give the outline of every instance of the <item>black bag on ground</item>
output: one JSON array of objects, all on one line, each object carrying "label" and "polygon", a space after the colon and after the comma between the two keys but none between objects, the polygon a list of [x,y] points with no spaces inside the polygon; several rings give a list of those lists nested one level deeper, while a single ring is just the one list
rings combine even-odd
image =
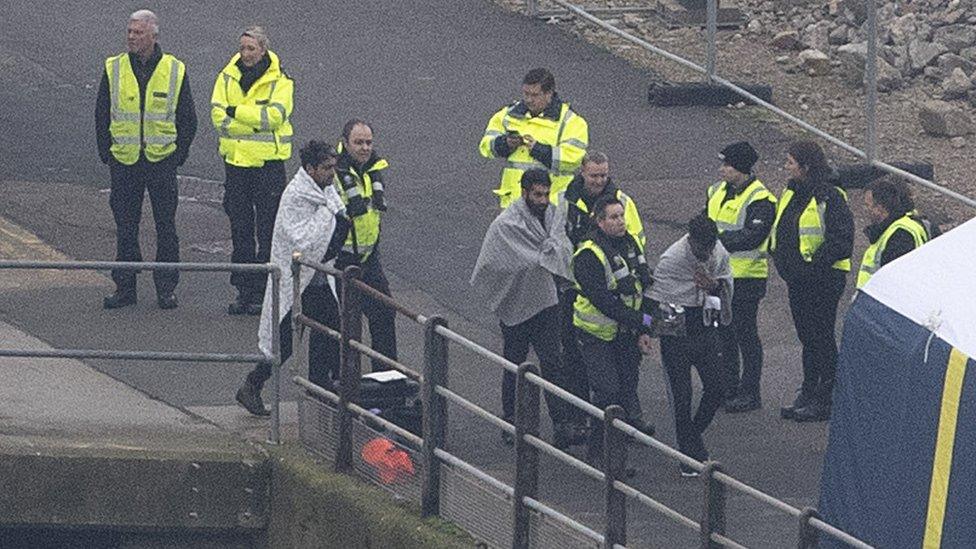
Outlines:
[{"label": "black bag on ground", "polygon": [[397,372],[392,371],[364,375],[361,380],[358,405],[403,428],[414,434],[421,436],[422,428],[422,410],[419,394],[419,383]]}]

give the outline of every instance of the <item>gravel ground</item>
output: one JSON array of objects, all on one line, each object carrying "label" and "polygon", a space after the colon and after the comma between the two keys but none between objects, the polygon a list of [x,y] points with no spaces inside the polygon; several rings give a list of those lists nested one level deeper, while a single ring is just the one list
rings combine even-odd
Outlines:
[{"label": "gravel ground", "polygon": [[[751,35],[744,29],[718,31],[717,74],[733,81],[768,84],[773,87],[773,101],[778,107],[860,148],[864,147],[866,127],[864,109],[867,100],[864,90],[854,88],[843,82],[836,68],[828,75],[812,76],[788,68],[797,64],[797,52],[780,50],[769,45],[770,34]],[[976,181],[972,176],[974,137],[952,140],[925,135],[918,121],[918,105],[936,94],[935,85],[919,80],[900,90],[879,94],[877,113],[878,157],[884,161],[929,162],[934,166],[936,183],[970,197],[976,197]],[[550,23],[603,47],[670,82],[699,81],[702,77],[696,73],[575,17],[567,15],[549,19]],[[706,58],[706,42],[704,29],[684,28],[670,29],[654,15],[644,14],[604,18],[610,23],[661,48],[702,65]],[[957,201],[915,185],[918,205],[933,219],[948,229],[971,218],[974,210]],[[730,107],[733,116],[758,117],[777,125],[785,134],[810,137],[804,130],[759,107]],[[589,0],[586,6],[654,6],[656,1]],[[859,160],[842,149],[823,142],[832,158],[839,162],[854,162]],[[525,0],[494,0],[508,9],[525,13]],[[539,0],[540,9],[560,7],[546,0]],[[743,2],[741,6],[749,21],[749,5]]]}]

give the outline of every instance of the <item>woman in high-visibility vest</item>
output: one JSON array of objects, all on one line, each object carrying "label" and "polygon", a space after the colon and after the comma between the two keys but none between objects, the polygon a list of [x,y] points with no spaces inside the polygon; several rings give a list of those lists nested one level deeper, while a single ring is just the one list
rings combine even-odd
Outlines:
[{"label": "woman in high-visibility vest", "polygon": [[781,408],[781,417],[801,421],[824,421],[829,419],[838,352],[835,331],[837,309],[851,266],[854,226],[845,191],[830,181],[831,169],[820,146],[807,140],[790,144],[785,168],[790,176],[787,187],[778,201],[776,217],[770,239],[770,250],[779,274],[787,284],[790,308],[798,337],[802,346],[803,381],[799,394],[791,405]]},{"label": "woman in high-visibility vest", "polygon": [[865,207],[872,223],[863,229],[870,243],[863,256],[857,275],[857,288],[864,286],[877,270],[897,258],[912,251],[927,242],[931,237],[932,226],[916,212],[911,193],[904,181],[889,176],[872,182],[865,194]]}]

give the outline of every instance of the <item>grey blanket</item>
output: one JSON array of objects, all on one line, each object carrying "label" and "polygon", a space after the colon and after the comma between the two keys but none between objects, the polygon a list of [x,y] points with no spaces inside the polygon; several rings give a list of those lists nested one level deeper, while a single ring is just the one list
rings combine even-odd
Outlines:
[{"label": "grey blanket", "polygon": [[519,198],[501,213],[488,227],[470,282],[477,294],[507,327],[522,323],[543,310],[558,303],[557,290],[553,275],[571,280],[570,262],[573,250],[565,231],[564,221],[556,207],[551,206],[546,209],[544,230],[538,218],[534,216],[523,199]]},{"label": "grey blanket", "polygon": [[[650,297],[659,302],[680,305],[684,307],[705,307],[706,292],[696,286],[694,276],[696,270],[701,269],[709,276],[718,280],[720,284],[721,314],[721,324],[726,325],[732,321],[731,305],[733,289],[733,280],[728,253],[720,241],[716,242],[715,247],[708,261],[701,263],[693,254],[686,234],[666,250],[661,256],[653,272],[653,283],[650,290]],[[706,309],[705,314],[710,314]]]}]

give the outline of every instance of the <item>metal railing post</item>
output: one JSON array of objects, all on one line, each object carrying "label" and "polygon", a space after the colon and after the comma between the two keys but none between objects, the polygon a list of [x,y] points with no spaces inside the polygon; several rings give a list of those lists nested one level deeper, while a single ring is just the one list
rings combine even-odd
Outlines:
[{"label": "metal railing post", "polygon": [[444,446],[447,423],[447,407],[444,398],[436,393],[436,387],[447,383],[448,371],[448,341],[435,331],[438,326],[448,326],[447,320],[437,315],[428,318],[425,324],[424,359],[421,383],[421,394],[423,410],[422,434],[423,438],[422,457],[425,473],[422,486],[421,503],[421,512],[423,517],[439,515],[440,477],[439,461],[436,456],[436,450]]},{"label": "metal railing post", "polygon": [[348,409],[348,404],[358,399],[361,371],[360,353],[350,345],[350,340],[360,341],[362,336],[361,295],[351,282],[360,277],[361,269],[356,266],[349,266],[342,273],[341,309],[340,376],[338,415],[338,445],[334,467],[337,472],[352,470],[352,431],[354,414]]},{"label": "metal railing post", "polygon": [[606,527],[604,535],[604,547],[612,549],[617,545],[626,545],[627,512],[627,496],[614,487],[614,482],[618,480],[622,481],[626,479],[626,469],[628,436],[613,426],[613,420],[618,419],[624,420],[626,413],[622,406],[612,405],[606,408],[604,419],[604,470],[606,482]]},{"label": "metal railing post", "polygon": [[538,13],[538,6],[536,0],[526,0],[526,5],[529,17],[536,17]]},{"label": "metal railing post", "polygon": [[706,0],[706,23],[707,45],[706,74],[706,78],[707,82],[712,83],[715,75],[717,51],[717,22],[718,0]]},{"label": "metal railing post", "polygon": [[280,323],[279,311],[280,299],[281,271],[276,267],[269,272],[272,281],[271,290],[271,315],[272,327],[271,331],[272,339],[272,386],[273,394],[269,443],[275,445],[280,444],[280,426],[281,374]]},{"label": "metal railing post", "polygon": [[723,545],[710,539],[712,533],[725,534],[726,518],[726,487],[713,476],[722,470],[720,463],[713,461],[706,461],[701,474],[703,483],[704,503],[703,515],[700,523],[701,545],[702,549],[720,549]]},{"label": "metal railing post", "polygon": [[815,549],[818,545],[818,531],[811,525],[810,520],[813,518],[820,518],[816,509],[809,507],[805,507],[801,512],[799,519],[798,542],[797,549]]},{"label": "metal railing post", "polygon": [[301,252],[295,252],[292,257],[291,269],[292,285],[293,283],[292,294],[291,321],[292,335],[291,339],[292,361],[293,366],[292,371],[307,377],[308,373],[306,365],[307,357],[303,351],[305,347],[301,344],[305,329],[305,325],[296,320],[303,314],[302,299],[302,294],[300,281],[301,265],[299,261],[302,257]]},{"label": "metal railing post", "polygon": [[524,363],[519,366],[516,383],[515,448],[516,458],[515,467],[513,541],[513,549],[524,549],[529,547],[530,511],[523,498],[528,497],[535,498],[537,494],[539,455],[538,449],[528,443],[523,436],[527,435],[538,436],[539,431],[540,401],[540,388],[526,379],[527,372],[539,375],[539,367],[530,363]]},{"label": "metal railing post", "polygon": [[877,8],[875,0],[865,0],[867,15],[867,45],[865,75],[866,95],[866,135],[865,154],[867,163],[872,165],[875,160],[877,152],[877,139],[876,112],[878,96],[877,87]]}]

